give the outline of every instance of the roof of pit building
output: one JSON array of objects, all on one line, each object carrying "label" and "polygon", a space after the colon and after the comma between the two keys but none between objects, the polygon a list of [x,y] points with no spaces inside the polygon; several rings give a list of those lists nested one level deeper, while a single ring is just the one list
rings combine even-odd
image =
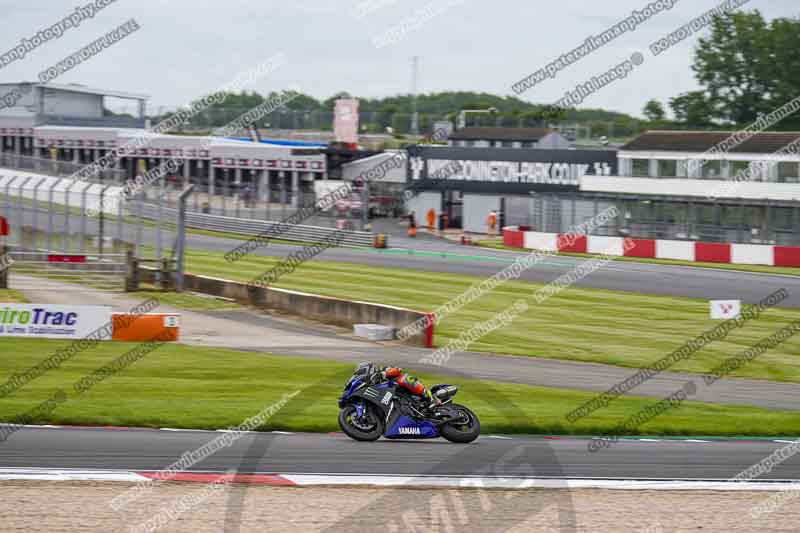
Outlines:
[{"label": "roof of pit building", "polygon": [[448,138],[452,140],[483,140],[516,141],[524,142],[533,141],[537,141],[554,132],[554,130],[547,128],[515,128],[493,127],[465,127],[454,132]]},{"label": "roof of pit building", "polygon": [[[648,131],[623,146],[620,151],[675,152],[706,152],[716,147],[738,132],[734,131]],[[800,140],[800,132],[761,132],[753,135],[745,141],[731,148],[726,152],[742,154],[772,154],[779,151],[794,142]]]}]

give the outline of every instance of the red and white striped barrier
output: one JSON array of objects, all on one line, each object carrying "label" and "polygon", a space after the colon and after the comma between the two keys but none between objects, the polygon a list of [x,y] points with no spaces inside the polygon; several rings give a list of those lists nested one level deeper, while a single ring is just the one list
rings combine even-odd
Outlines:
[{"label": "red and white striped barrier", "polygon": [[621,237],[587,236],[574,237],[562,234],[527,231],[523,228],[515,227],[503,228],[504,245],[513,247],[555,252],[602,254],[618,256],[732,264],[762,265],[786,267],[800,267],[800,247],[788,247],[784,246],[698,242],[686,241],[643,239],[629,239],[635,245],[626,250],[623,244],[625,239]]}]

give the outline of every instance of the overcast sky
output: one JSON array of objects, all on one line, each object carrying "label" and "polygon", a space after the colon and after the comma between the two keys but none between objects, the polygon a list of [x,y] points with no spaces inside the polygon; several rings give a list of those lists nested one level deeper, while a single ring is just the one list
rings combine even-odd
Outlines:
[{"label": "overcast sky", "polygon": [[[592,36],[599,33],[646,5],[650,0],[610,0],[605,2],[576,0],[118,0],[91,19],[0,70],[0,82],[37,81],[38,73],[133,17],[142,29],[59,77],[54,83],[80,83],[94,87],[151,94],[150,110],[181,105],[229,81],[278,52],[286,53],[286,64],[251,87],[262,93],[294,85],[317,98],[326,98],[343,89],[358,95],[377,97],[411,92],[412,56],[420,56],[419,92],[466,90],[512,95],[511,85]],[[636,50],[645,53],[645,63],[631,74],[587,99],[580,107],[598,107],[640,115],[645,102],[652,97],[663,101],[697,87],[690,68],[696,36],[655,58],[648,53],[648,45],[719,3],[713,0],[680,0],[673,9],[657,16],[521,96],[531,102],[554,103],[565,91],[631,56]],[[2,18],[0,54],[73,12],[75,7],[94,0],[0,0]],[[441,5],[441,13],[420,22],[397,42],[377,49],[373,39],[432,3]],[[800,11],[797,0],[752,0],[748,6],[760,9],[768,18],[796,16]],[[366,14],[356,9],[362,4],[375,10]]]}]

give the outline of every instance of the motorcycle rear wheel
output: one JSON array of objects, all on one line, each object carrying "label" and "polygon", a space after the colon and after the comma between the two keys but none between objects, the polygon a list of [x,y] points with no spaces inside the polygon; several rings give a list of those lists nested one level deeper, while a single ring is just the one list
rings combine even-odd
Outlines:
[{"label": "motorcycle rear wheel", "polygon": [[361,418],[366,418],[371,427],[368,429],[358,427],[353,419],[356,415],[356,407],[351,404],[341,409],[338,419],[340,427],[346,435],[355,440],[360,441],[374,441],[379,439],[386,429],[381,415],[373,405],[366,404],[365,415]]},{"label": "motorcycle rear wheel", "polygon": [[446,439],[455,443],[468,443],[477,439],[480,434],[480,423],[476,414],[463,405],[453,404],[450,408],[464,412],[468,419],[468,423],[461,425],[445,424],[440,427],[440,434]]}]

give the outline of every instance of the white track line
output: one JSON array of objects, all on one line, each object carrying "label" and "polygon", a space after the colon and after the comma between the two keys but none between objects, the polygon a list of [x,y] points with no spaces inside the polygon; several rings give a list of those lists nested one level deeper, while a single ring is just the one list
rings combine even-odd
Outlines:
[{"label": "white track line", "polygon": [[[297,486],[335,486],[339,485],[358,486],[458,488],[486,488],[512,490],[522,490],[534,488],[553,489],[655,490],[670,490],[763,491],[800,490],[800,481],[752,482],[747,483],[706,480],[651,480],[595,479],[519,478],[476,477],[468,476],[421,476],[334,474],[268,474],[277,478],[281,478]],[[119,470],[22,468],[0,468],[0,480],[85,481],[103,481],[136,482],[149,479],[135,472]]]},{"label": "white track line", "polygon": [[800,482],[737,483],[721,481],[648,480],[644,481],[633,480],[573,479],[509,478],[453,477],[432,476],[428,477],[410,476],[332,475],[282,474],[281,476],[300,486],[332,485],[402,486],[409,487],[413,486],[445,488],[485,488],[515,490],[521,490],[534,488],[555,489],[584,489],[589,488],[615,490],[705,490],[728,491],[774,491],[790,489],[800,490]]},{"label": "white track line", "polygon": [[0,480],[27,480],[50,481],[119,481],[132,482],[145,481],[149,479],[134,472],[117,470],[83,470],[61,469],[31,468],[24,469],[14,468],[0,468]]}]

